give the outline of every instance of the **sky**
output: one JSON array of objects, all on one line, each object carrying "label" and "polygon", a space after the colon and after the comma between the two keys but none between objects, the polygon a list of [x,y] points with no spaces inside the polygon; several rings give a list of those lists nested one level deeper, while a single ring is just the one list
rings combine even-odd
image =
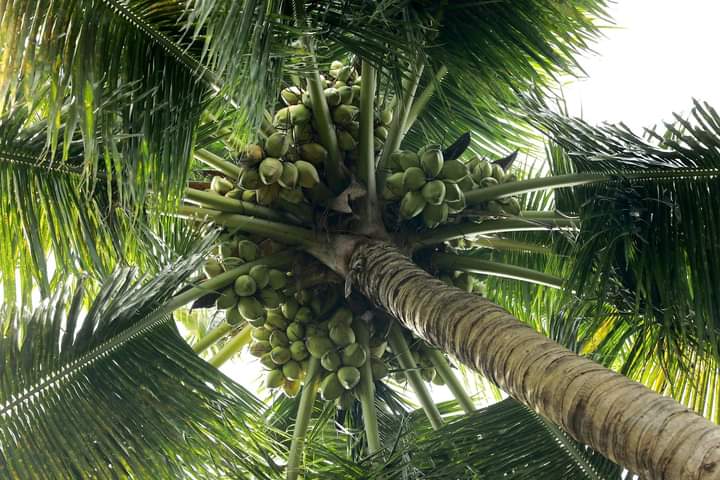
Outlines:
[{"label": "sky", "polygon": [[605,121],[616,122],[623,121],[634,130],[671,119],[671,112],[688,112],[693,98],[706,101],[715,106],[720,106],[720,64],[717,53],[720,11],[720,2],[716,0],[619,0],[609,9],[616,26],[605,31],[606,37],[595,45],[596,55],[588,55],[580,62],[587,74],[587,78],[564,85],[564,90],[571,114],[581,115],[591,123]]},{"label": "sky", "polygon": [[[692,104],[692,98],[706,101],[720,108],[720,64],[717,60],[716,46],[720,29],[716,24],[720,14],[720,0],[619,0],[609,8],[616,25],[605,30],[605,36],[594,45],[595,53],[584,56],[580,62],[587,75],[583,78],[563,81],[563,89],[571,114],[580,115],[591,123],[622,121],[636,131],[671,119],[672,112],[687,112]],[[262,371],[257,362],[245,354],[226,363],[221,370],[255,392],[262,383]],[[432,387],[432,395],[437,402],[451,399],[451,393],[445,387]],[[477,391],[473,385],[465,385],[469,392]]]}]

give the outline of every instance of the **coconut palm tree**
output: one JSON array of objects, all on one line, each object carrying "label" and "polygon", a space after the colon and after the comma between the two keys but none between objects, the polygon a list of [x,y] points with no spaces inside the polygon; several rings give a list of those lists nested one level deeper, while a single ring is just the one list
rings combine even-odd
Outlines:
[{"label": "coconut palm tree", "polygon": [[[720,118],[710,106],[697,102],[690,116],[640,136],[622,126],[593,126],[555,111],[550,89],[556,76],[578,71],[575,58],[598,34],[606,13],[603,0],[573,2],[361,2],[18,0],[0,2],[0,203],[0,280],[5,298],[0,343],[0,473],[7,478],[298,478],[438,477],[443,478],[620,478],[623,467],[648,479],[720,479],[717,416],[718,306],[714,289],[720,258],[717,239]],[[259,359],[273,400],[266,405],[216,369],[245,348]],[[456,376],[454,360],[479,373],[513,398],[479,410]],[[190,348],[175,322],[210,306],[224,313]],[[520,165],[516,148],[537,154],[540,135],[546,137],[546,166]],[[426,383],[446,383],[457,401],[435,405]],[[421,408],[415,412],[397,387],[406,383]]]}]

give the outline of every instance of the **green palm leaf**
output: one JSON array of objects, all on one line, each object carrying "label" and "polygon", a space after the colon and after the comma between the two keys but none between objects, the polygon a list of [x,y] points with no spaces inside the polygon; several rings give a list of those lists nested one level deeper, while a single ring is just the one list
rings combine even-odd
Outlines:
[{"label": "green palm leaf", "polygon": [[648,130],[643,138],[623,126],[604,125],[593,127],[580,120],[543,112],[534,119],[549,132],[556,143],[548,148],[552,169],[558,174],[592,172],[609,176],[610,181],[555,191],[557,206],[561,211],[581,216],[581,229],[575,247],[564,250],[575,258],[567,286],[588,301],[577,309],[567,308],[563,317],[576,326],[582,351],[593,352],[597,361],[614,366],[627,375],[672,396],[711,418],[717,418],[716,365],[719,357],[717,282],[719,250],[717,226],[720,222],[717,200],[720,192],[720,158],[716,152],[720,141],[720,117],[707,105],[696,102],[688,119],[676,116],[676,124],[667,124],[663,134]]},{"label": "green palm leaf", "polygon": [[[453,401],[439,406],[449,422],[438,430],[431,429],[422,413],[413,414],[405,421],[398,424],[397,416],[383,427],[400,437],[399,448],[392,452],[390,460],[382,472],[389,478],[443,478],[492,479],[496,478],[531,479],[541,478],[574,479],[621,479],[622,469],[601,456],[572,440],[562,431],[550,425],[528,409],[512,400],[508,399],[468,415],[458,415],[458,407]],[[388,417],[378,417],[387,422]]]},{"label": "green palm leaf", "polygon": [[431,38],[427,53],[430,67],[426,72],[421,89],[435,84],[434,74],[444,68],[449,72],[425,110],[419,117],[418,129],[408,135],[408,145],[419,148],[430,139],[448,144],[467,131],[474,132],[472,149],[478,153],[498,155],[510,149],[526,148],[533,134],[521,120],[519,94],[528,90],[552,85],[557,75],[575,73],[580,69],[575,58],[600,36],[599,24],[607,19],[605,1],[584,1],[571,4],[526,0],[518,2],[463,2],[438,8],[437,38]]},{"label": "green palm leaf", "polygon": [[[59,141],[61,117],[69,130],[65,138],[72,138],[76,128],[81,133],[84,150],[84,174],[92,175],[109,161],[112,166],[105,169],[120,176],[121,182],[142,198],[149,181],[159,193],[178,192],[186,177],[193,135],[207,90],[206,82],[198,82],[195,71],[204,71],[192,54],[192,46],[178,42],[182,35],[181,17],[184,9],[177,2],[165,2],[160,6],[148,1],[125,2],[116,0],[8,1],[0,3],[0,9],[4,12],[0,30],[0,71],[13,73],[0,77],[0,114],[20,100],[45,105],[44,114],[48,122],[47,141],[53,157]],[[121,85],[134,85],[134,90],[122,105],[115,109],[106,109],[106,101]],[[117,128],[109,128],[114,124],[125,134],[118,137]],[[100,138],[105,144],[101,149]]]},{"label": "green palm leaf", "polygon": [[106,282],[85,311],[82,306],[87,300],[81,288],[71,295],[69,288],[59,289],[33,313],[4,312],[0,342],[0,417],[0,472],[11,478],[60,478],[72,472],[81,477],[175,478],[190,475],[196,478],[240,477],[270,478],[276,474],[268,459],[277,454],[275,443],[264,434],[261,404],[251,395],[197,357],[172,326],[165,304],[196,266],[200,258],[193,254],[151,279],[137,279],[131,270],[117,270]]}]

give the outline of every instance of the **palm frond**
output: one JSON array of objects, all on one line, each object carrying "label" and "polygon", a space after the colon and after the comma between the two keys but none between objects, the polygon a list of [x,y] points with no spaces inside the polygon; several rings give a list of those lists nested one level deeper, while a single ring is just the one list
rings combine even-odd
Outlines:
[{"label": "palm frond", "polygon": [[[579,292],[592,291],[599,298],[624,298],[625,302],[618,305],[619,310],[663,327],[665,347],[670,349],[677,343],[710,351],[715,358],[720,357],[718,334],[720,311],[716,288],[720,266],[720,245],[717,241],[720,222],[720,156],[717,152],[720,144],[720,119],[711,107],[696,102],[689,121],[677,116],[678,124],[667,126],[664,136],[650,131],[647,138],[642,138],[623,126],[590,127],[582,121],[550,115],[543,116],[541,122],[549,128],[562,151],[556,150],[551,159],[554,170],[559,173],[598,171],[616,176],[618,181],[576,188],[558,194],[558,206],[563,210],[574,210],[582,219],[574,272],[570,279],[570,286]],[[665,172],[673,172],[676,179],[657,178]],[[638,172],[633,178],[624,177],[627,172]]]},{"label": "palm frond", "polygon": [[411,417],[411,423],[401,430],[399,424],[395,425],[396,430],[412,438],[403,449],[395,451],[392,460],[385,468],[386,478],[503,478],[532,479],[541,478],[574,479],[621,479],[622,469],[587,448],[571,440],[565,433],[549,425],[537,415],[515,401],[508,399],[467,415],[457,415],[458,406],[451,402],[440,406],[450,421],[438,430],[431,430],[422,415]]},{"label": "palm frond", "polygon": [[[48,160],[44,145],[44,128],[25,124],[30,112],[24,106],[0,119],[0,200],[4,219],[0,224],[0,277],[6,304],[25,303],[29,300],[33,285],[37,285],[42,298],[50,295],[54,269],[70,272],[88,271],[100,275],[107,274],[117,260],[110,227],[107,221],[107,199],[102,183],[93,195],[83,195],[86,186],[80,162],[53,162]],[[20,285],[16,285],[16,275],[19,275]]]},{"label": "palm frond", "polygon": [[[72,139],[76,130],[80,131],[84,153],[83,172],[92,177],[100,169],[118,175],[127,188],[141,198],[150,183],[159,194],[177,193],[186,177],[194,130],[208,87],[193,73],[202,67],[191,54],[193,46],[177,41],[182,33],[180,18],[184,10],[180,3],[166,2],[160,7],[149,1],[90,0],[76,1],[5,1],[0,29],[1,72],[7,72],[0,79],[0,113],[12,107],[18,100],[42,106],[48,124],[47,143],[53,159],[60,139],[58,125],[65,115],[66,139]],[[124,104],[114,109],[105,108],[107,99],[122,85],[134,85],[134,90]]]},{"label": "palm frond", "polygon": [[582,311],[568,312],[579,335],[579,349],[651,387],[670,395],[711,418],[717,418],[717,391],[714,387],[720,348],[718,340],[720,306],[717,287],[720,247],[718,243],[720,176],[720,118],[710,106],[696,102],[689,118],[676,117],[676,123],[665,125],[665,132],[647,130],[645,136],[637,135],[625,126],[604,125],[593,127],[582,121],[542,110],[534,116],[535,122],[550,133],[554,143],[548,147],[549,159],[554,173],[597,172],[610,176],[608,182],[555,191],[557,208],[564,212],[580,215],[581,229],[575,246],[568,251],[574,261],[567,285],[588,301]]},{"label": "palm frond", "polygon": [[226,475],[271,479],[277,473],[268,459],[277,454],[276,444],[263,432],[262,406],[253,396],[197,357],[170,323],[172,317],[162,308],[197,265],[200,257],[193,254],[150,279],[138,279],[131,269],[116,270],[84,311],[86,299],[82,289],[61,288],[34,312],[4,311],[1,327],[0,355],[0,472],[11,478],[113,477],[144,478],[217,478]]},{"label": "palm frond", "polygon": [[466,131],[474,132],[472,149],[481,154],[498,154],[509,149],[528,148],[534,135],[519,115],[520,95],[529,90],[552,85],[557,75],[577,73],[580,69],[576,58],[600,36],[600,23],[609,21],[606,14],[607,4],[604,0],[592,0],[562,4],[533,0],[517,2],[464,2],[448,5],[438,11],[439,18],[427,51],[429,64],[421,89],[431,84],[434,71],[446,67],[449,72],[418,121],[418,128],[408,136],[408,145],[419,146],[431,140],[450,142]]}]

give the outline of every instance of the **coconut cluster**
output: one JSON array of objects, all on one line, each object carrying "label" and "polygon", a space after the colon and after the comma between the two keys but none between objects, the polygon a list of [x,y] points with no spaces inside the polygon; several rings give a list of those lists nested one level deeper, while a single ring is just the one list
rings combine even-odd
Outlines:
[{"label": "coconut cluster", "polygon": [[[256,265],[251,268],[248,274],[240,275],[232,285],[221,291],[215,303],[216,309],[225,310],[225,321],[233,326],[245,321],[250,323],[264,321],[268,310],[278,308],[284,299],[283,292],[288,282],[288,272],[268,267],[264,265]],[[203,267],[203,271],[206,277],[210,278],[248,262],[256,261],[264,255],[260,244],[245,236],[225,233],[220,237],[215,254],[206,260]]]},{"label": "coconut cluster", "polygon": [[[484,188],[506,183],[518,181],[515,175],[506,171],[498,163],[492,163],[485,159],[477,157],[473,157],[467,164],[469,172],[469,178],[474,185],[469,189]],[[521,206],[517,198],[512,196],[508,196],[495,200],[490,201],[484,206],[491,214],[505,215],[519,215],[521,210]]]},{"label": "coconut cluster", "polygon": [[343,299],[339,288],[327,286],[308,290],[304,289],[289,297],[277,309],[269,310],[264,323],[253,323],[250,353],[258,358],[267,371],[265,383],[269,389],[281,389],[288,396],[295,396],[303,384],[311,356],[319,361],[322,368],[319,389],[322,399],[330,401],[336,400],[340,408],[348,408],[356,396],[356,389],[362,377],[362,367],[370,360],[374,380],[379,380],[387,376],[387,370],[380,358],[386,352],[383,343],[375,341],[369,350],[358,342],[358,329],[367,327],[364,321],[355,318],[352,312]]},{"label": "coconut cluster", "polygon": [[[240,153],[242,171],[238,182],[243,200],[256,202],[261,205],[272,205],[278,198],[293,204],[306,203],[313,196],[309,193],[324,177],[325,172],[324,165],[329,153],[321,143],[319,130],[310,95],[305,88],[295,85],[283,89],[280,94],[280,103],[270,124],[266,125],[261,132],[262,142],[246,146]],[[337,60],[332,63],[328,74],[321,77],[324,88],[323,94],[330,109],[332,126],[335,131],[339,148],[344,160],[351,161],[358,157],[359,126],[358,122],[361,78],[356,69]],[[380,151],[388,133],[387,127],[392,119],[390,112],[375,114],[375,153]]]},{"label": "coconut cluster", "polygon": [[466,206],[461,182],[468,178],[469,172],[465,163],[457,159],[445,162],[443,153],[438,145],[429,145],[417,152],[403,150],[394,153],[389,157],[391,174],[387,177],[383,193],[385,199],[391,201],[400,201],[399,214],[401,219],[408,220],[420,216],[425,226],[429,228],[434,228],[447,221],[449,213],[460,213]]},{"label": "coconut cluster", "polygon": [[281,388],[287,396],[294,397],[299,392],[308,369],[309,352],[306,347],[306,335],[317,325],[317,317],[309,306],[300,304],[295,296],[288,296],[277,308],[269,310],[264,321],[252,322],[250,353],[254,356],[259,358],[260,362],[267,371],[265,381],[266,386],[271,389]]},{"label": "coconut cluster", "polygon": [[[507,174],[500,165],[491,163],[485,159],[475,157],[467,163],[461,159],[445,160],[440,145],[427,145],[418,152],[403,150],[393,153],[389,158],[389,168],[391,172],[386,179],[382,197],[391,202],[399,202],[399,215],[402,220],[408,220],[419,217],[426,228],[434,228],[447,221],[449,215],[462,212],[466,208],[465,193],[471,190],[496,185],[516,180],[514,175]],[[521,206],[515,197],[506,197],[496,201],[487,202],[486,209],[493,214],[519,215]]]}]

